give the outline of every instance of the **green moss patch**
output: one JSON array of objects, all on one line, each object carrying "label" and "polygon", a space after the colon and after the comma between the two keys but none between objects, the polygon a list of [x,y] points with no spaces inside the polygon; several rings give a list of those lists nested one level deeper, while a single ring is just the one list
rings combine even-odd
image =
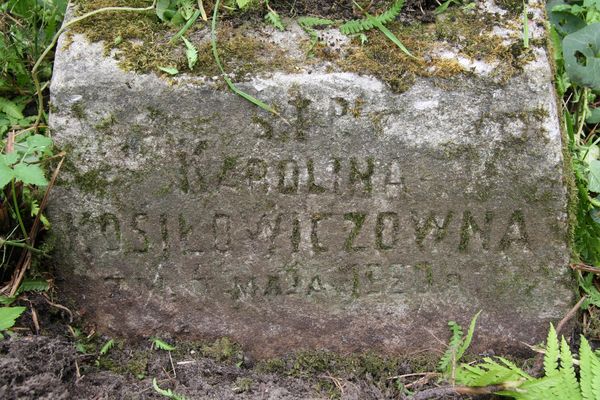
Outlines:
[{"label": "green moss patch", "polygon": [[[258,10],[253,9],[232,17],[231,11],[226,11],[219,25],[218,47],[225,68],[238,82],[250,76],[271,71],[293,72],[302,68],[329,62],[330,69],[372,75],[388,83],[392,91],[401,92],[409,88],[417,77],[449,78],[461,74],[469,73],[455,60],[435,56],[435,50],[441,45],[459,50],[459,55],[475,60],[490,62],[499,61],[496,75],[507,79],[521,70],[522,65],[532,59],[531,51],[523,47],[517,36],[508,44],[492,32],[494,26],[508,26],[523,7],[521,1],[502,0],[500,6],[510,11],[504,21],[499,17],[467,10],[459,7],[451,7],[431,24],[416,22],[409,23],[393,22],[387,26],[417,58],[410,58],[377,29],[365,32],[367,42],[362,45],[356,37],[344,55],[320,41],[311,51],[308,36],[298,44],[307,50],[306,59],[291,58],[284,49],[270,42],[268,36],[261,36],[260,31],[264,23],[251,16]],[[180,40],[170,43],[170,39],[179,30],[161,22],[153,12],[111,12],[93,17],[74,27],[75,32],[84,34],[92,41],[103,41],[107,56],[113,49],[122,69],[141,73],[154,72],[164,75],[160,67],[176,68],[181,72],[210,77],[221,75],[214,61],[209,40],[209,23],[199,20],[186,32],[186,36],[198,48],[198,61],[191,72],[187,64],[184,43]],[[146,7],[152,2],[145,0],[78,0],[77,14],[108,6]],[[208,12],[213,4],[205,4]]]}]

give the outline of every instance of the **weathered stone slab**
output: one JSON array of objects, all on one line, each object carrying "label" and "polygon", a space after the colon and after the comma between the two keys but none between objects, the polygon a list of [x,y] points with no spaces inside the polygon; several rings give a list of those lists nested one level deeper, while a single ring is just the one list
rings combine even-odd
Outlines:
[{"label": "weathered stone slab", "polygon": [[534,48],[532,60],[507,82],[499,82],[492,74],[463,76],[446,80],[419,78],[403,93],[394,93],[379,79],[315,67],[297,73],[277,72],[252,78],[239,86],[277,107],[288,123],[201,79],[188,76],[169,81],[154,74],[122,72],[111,57],[104,57],[102,47],[76,35],[70,47],[58,51],[53,82],[51,123],[57,143],[69,152],[69,164],[54,194],[50,210],[57,242],[59,271],[65,282],[64,289],[101,331],[140,336],[170,332],[183,338],[231,336],[261,357],[307,348],[325,348],[338,351],[375,350],[398,354],[439,347],[432,334],[446,338],[447,320],[467,321],[477,310],[483,310],[475,348],[501,348],[541,340],[549,321],[559,319],[569,307],[566,191],[563,176],[562,146],[549,64],[544,48]]}]

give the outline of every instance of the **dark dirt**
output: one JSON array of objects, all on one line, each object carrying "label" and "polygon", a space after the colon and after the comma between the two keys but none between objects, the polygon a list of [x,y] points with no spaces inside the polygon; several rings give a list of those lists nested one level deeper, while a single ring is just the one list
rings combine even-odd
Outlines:
[{"label": "dark dirt", "polygon": [[[399,386],[398,375],[432,371],[436,366],[423,362],[410,364],[401,360],[384,358],[369,354],[343,356],[322,352],[300,353],[280,359],[257,362],[248,357],[238,345],[222,338],[212,343],[189,342],[177,344],[176,349],[171,352],[151,348],[151,341],[125,343],[119,340],[105,355],[100,355],[100,350],[109,339],[94,334],[93,327],[85,327],[79,332],[70,321],[69,314],[62,309],[50,306],[44,295],[29,294],[27,299],[18,302],[36,309],[41,334],[36,336],[30,307],[13,330],[19,333],[0,342],[0,400],[22,400],[45,399],[49,400],[86,399],[94,400],[125,399],[166,399],[152,388],[154,377],[162,389],[170,389],[188,399],[265,399],[280,400],[319,399],[367,400],[374,399],[403,399]],[[422,375],[401,378],[403,384],[413,384],[411,389],[416,391],[434,388],[438,384],[435,378],[414,384]],[[444,399],[457,399],[465,397],[449,396]]]},{"label": "dark dirt", "polygon": [[[336,19],[350,19],[363,16],[363,12],[355,5],[355,1],[351,0],[272,0],[270,3],[273,8],[284,13],[291,15],[318,15]],[[407,13],[412,15],[425,14],[435,9],[439,4],[434,0],[407,0],[403,8],[403,13]],[[393,1],[387,0],[363,0],[357,2],[364,11],[375,14],[385,11]]]},{"label": "dark dirt", "polygon": [[[269,3],[271,7],[281,15],[289,17],[306,16],[308,15],[340,20],[348,20],[356,18],[364,18],[366,12],[375,15],[379,14],[387,10],[393,2],[392,0],[362,0],[358,1],[354,0],[271,0]],[[407,0],[404,5],[401,12],[400,19],[408,21],[412,21],[416,20],[426,22],[431,22],[434,18],[433,11],[439,4],[434,0]],[[264,9],[251,10],[246,13],[244,19],[253,14],[258,19],[262,19],[264,15]]]},{"label": "dark dirt", "polygon": [[[73,341],[59,337],[35,336],[25,336],[0,342],[0,398],[7,400],[44,399],[52,400],[75,399],[165,399],[152,388],[153,377],[157,379],[158,385],[164,389],[170,389],[188,399],[280,399],[284,400],[307,399],[394,399],[401,398],[398,393],[388,393],[377,386],[372,377],[338,377],[329,373],[321,373],[314,376],[294,377],[283,374],[262,372],[260,367],[251,368],[209,358],[198,353],[178,354],[173,351],[172,362],[167,351],[126,346],[122,349],[114,348],[105,356],[80,354],[76,350]],[[120,369],[111,363],[119,359],[131,370],[115,372],[104,368]]]}]

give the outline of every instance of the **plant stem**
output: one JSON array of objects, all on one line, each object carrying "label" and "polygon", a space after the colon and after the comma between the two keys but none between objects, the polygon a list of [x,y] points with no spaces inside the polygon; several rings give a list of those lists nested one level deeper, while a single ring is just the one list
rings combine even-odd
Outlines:
[{"label": "plant stem", "polygon": [[28,238],[28,234],[23,222],[20,212],[19,208],[19,204],[17,199],[15,185],[15,179],[13,178],[11,182],[11,190],[15,209],[14,210],[20,227],[24,238],[26,241]]},{"label": "plant stem", "polygon": [[35,248],[25,243],[19,242],[0,239],[0,247],[4,246],[5,245],[27,249],[35,253],[39,253],[43,254],[44,252],[41,250]]}]

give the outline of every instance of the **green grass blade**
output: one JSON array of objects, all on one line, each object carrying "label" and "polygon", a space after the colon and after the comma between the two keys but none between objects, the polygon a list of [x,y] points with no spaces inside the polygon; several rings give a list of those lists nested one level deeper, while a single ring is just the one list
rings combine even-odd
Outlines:
[{"label": "green grass blade", "polygon": [[201,14],[200,10],[196,10],[189,20],[186,23],[179,32],[176,33],[169,41],[171,44],[184,35],[187,30],[193,25],[200,15]]},{"label": "green grass blade", "polygon": [[527,1],[523,0],[523,44],[524,48],[529,48],[529,20],[528,16]]},{"label": "green grass blade", "polygon": [[368,15],[369,22],[370,21],[389,39],[395,44],[407,55],[412,58],[417,59],[401,42],[395,35],[376,18]]},{"label": "green grass blade", "polygon": [[264,110],[279,116],[279,115],[272,107],[249,94],[237,88],[231,80],[226,74],[218,54],[217,46],[216,23],[217,23],[218,11],[221,0],[217,0],[215,3],[211,26],[211,44],[213,56],[218,67],[221,72],[223,78],[230,89],[232,91],[241,97]]}]

